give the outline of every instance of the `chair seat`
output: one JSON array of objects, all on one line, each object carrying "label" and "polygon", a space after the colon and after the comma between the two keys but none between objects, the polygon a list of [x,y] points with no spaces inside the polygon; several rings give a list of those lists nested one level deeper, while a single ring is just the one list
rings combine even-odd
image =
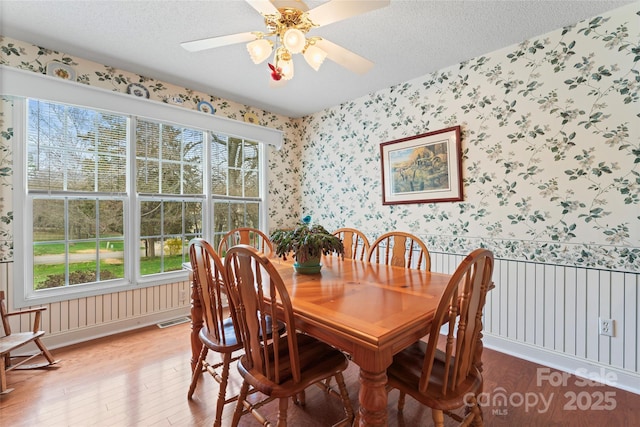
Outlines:
[{"label": "chair seat", "polygon": [[[230,316],[223,321],[224,329],[223,327],[224,341],[220,342],[210,335],[206,325],[203,325],[199,333],[200,340],[210,349],[217,352],[233,352],[242,348],[243,346],[239,341],[236,335],[233,320]],[[267,317],[266,321],[267,323],[267,329],[270,335],[272,326],[271,317]],[[283,333],[287,326],[282,322],[278,321],[278,330]]]},{"label": "chair seat", "polygon": [[210,334],[206,324],[200,329],[199,336],[202,343],[212,350],[218,352],[232,352],[242,348],[242,343],[240,343],[236,336],[232,318],[228,317],[223,321],[224,329],[223,327],[224,341],[221,342]]},{"label": "chair seat", "polygon": [[481,373],[473,367],[473,375],[469,375],[454,392],[442,394],[442,378],[444,377],[446,356],[444,352],[436,350],[431,376],[425,393],[419,393],[419,383],[422,373],[422,369],[427,345],[424,341],[419,341],[395,355],[391,366],[387,369],[388,383],[392,388],[396,388],[410,395],[423,404],[433,409],[446,410],[453,410],[467,404],[464,397],[469,393],[477,393],[481,391],[482,381]]},{"label": "chair seat", "polygon": [[[290,368],[289,354],[286,337],[281,337],[277,346],[280,350],[279,358],[280,376],[278,385],[259,374],[256,374],[246,367],[247,363],[247,356],[242,356],[238,362],[238,369],[244,380],[257,390],[271,397],[286,397],[302,391],[311,384],[318,382],[347,368],[349,362],[342,352],[330,346],[307,335],[298,333],[297,336],[299,355],[301,378],[298,383],[294,383]],[[273,343],[269,347],[269,358],[273,361]]]}]

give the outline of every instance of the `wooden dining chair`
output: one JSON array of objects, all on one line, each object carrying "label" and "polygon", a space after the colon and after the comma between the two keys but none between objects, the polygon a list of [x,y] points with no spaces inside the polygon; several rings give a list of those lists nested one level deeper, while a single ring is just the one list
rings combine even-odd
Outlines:
[{"label": "wooden dining chair", "polygon": [[[488,289],[491,285],[494,261],[492,252],[485,249],[477,249],[470,253],[457,268],[441,296],[439,304],[431,324],[428,342],[419,341],[394,356],[391,366],[387,369],[388,387],[399,389],[398,411],[402,411],[406,393],[432,409],[432,416],[436,427],[444,427],[444,413],[465,425],[483,426],[482,413],[477,401],[478,394],[482,392],[483,382],[480,366],[482,348],[481,344],[482,314]],[[437,348],[441,328],[440,325],[448,325],[444,351]],[[461,416],[450,411],[464,406],[466,410],[465,415]]]},{"label": "wooden dining chair", "polygon": [[[188,394],[188,400],[192,398],[199,379],[206,370],[219,384],[219,389],[214,426],[220,426],[223,410],[225,405],[236,400],[237,396],[226,398],[226,391],[229,375],[230,364],[239,358],[239,354],[234,357],[233,353],[239,351],[243,348],[237,328],[236,314],[232,300],[227,297],[229,293],[225,270],[220,258],[209,243],[202,239],[197,238],[190,241],[189,252],[194,281],[200,294],[204,324],[199,333],[199,337],[203,345],[197,363],[193,372]],[[206,360],[209,350],[220,354],[222,358],[221,362],[211,364]]]},{"label": "wooden dining chair", "polygon": [[431,265],[430,254],[425,244],[416,236],[409,233],[398,231],[393,231],[380,235],[371,245],[367,257],[367,261],[378,263],[430,271]]},{"label": "wooden dining chair", "polygon": [[[296,332],[295,320],[291,300],[281,277],[268,258],[250,245],[238,245],[229,249],[225,259],[225,266],[235,305],[238,309],[239,329],[244,346],[244,354],[237,363],[243,382],[231,425],[237,426],[242,415],[250,412],[262,425],[271,425],[257,410],[262,404],[279,398],[278,427],[286,427],[288,401],[291,397],[298,404],[297,395],[303,395],[306,388],[330,377],[335,377],[344,406],[346,417],[339,423],[349,426],[353,418],[353,412],[342,374],[349,362],[342,352],[308,335]],[[276,329],[272,329],[272,335],[268,340],[259,330],[266,328],[266,316],[279,317],[286,325],[287,333],[283,334]],[[267,397],[259,402],[249,402],[246,398],[251,387]]]},{"label": "wooden dining chair", "polygon": [[246,227],[234,229],[226,233],[222,238],[218,246],[218,253],[220,256],[224,256],[230,247],[240,244],[244,244],[249,245],[268,255],[270,255],[273,251],[273,247],[272,243],[267,235],[258,229]]},{"label": "wooden dining chair", "polygon": [[356,259],[361,261],[364,260],[368,253],[370,246],[368,239],[361,231],[353,228],[340,228],[331,233],[338,237],[343,241],[344,249],[344,258],[349,259]]}]

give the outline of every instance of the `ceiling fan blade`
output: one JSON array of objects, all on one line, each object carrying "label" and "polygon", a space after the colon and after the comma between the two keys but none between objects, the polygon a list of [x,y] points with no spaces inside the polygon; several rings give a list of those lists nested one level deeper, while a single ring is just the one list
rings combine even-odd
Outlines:
[{"label": "ceiling fan blade", "polygon": [[332,0],[308,11],[307,13],[310,20],[316,25],[321,26],[329,24],[371,11],[388,6],[391,0],[366,0],[361,1],[347,0]]},{"label": "ceiling fan blade", "polygon": [[279,15],[279,12],[275,5],[269,0],[246,0],[249,5],[251,6],[263,16],[270,15]]},{"label": "ceiling fan blade", "polygon": [[327,53],[327,58],[357,74],[362,75],[368,72],[374,65],[371,61],[325,39],[317,40],[315,45]]},{"label": "ceiling fan blade", "polygon": [[185,49],[191,52],[195,52],[239,43],[252,41],[256,39],[256,35],[251,32],[246,32],[244,33],[240,33],[218,37],[214,37],[191,41],[181,43],[181,46]]}]

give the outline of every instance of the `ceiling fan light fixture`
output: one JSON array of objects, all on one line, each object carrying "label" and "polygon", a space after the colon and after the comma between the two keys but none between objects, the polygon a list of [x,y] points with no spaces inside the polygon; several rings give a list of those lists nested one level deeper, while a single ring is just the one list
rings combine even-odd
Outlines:
[{"label": "ceiling fan light fixture", "polygon": [[314,45],[309,45],[305,50],[303,54],[304,57],[309,66],[311,66],[317,72],[327,56],[327,52]]},{"label": "ceiling fan light fixture", "polygon": [[302,52],[306,44],[306,39],[304,33],[300,30],[296,28],[290,28],[286,30],[282,36],[282,42],[289,52],[296,54]]},{"label": "ceiling fan light fixture", "polygon": [[246,45],[252,61],[256,64],[260,64],[264,61],[271,55],[273,47],[272,42],[266,39],[261,38],[250,42]]}]

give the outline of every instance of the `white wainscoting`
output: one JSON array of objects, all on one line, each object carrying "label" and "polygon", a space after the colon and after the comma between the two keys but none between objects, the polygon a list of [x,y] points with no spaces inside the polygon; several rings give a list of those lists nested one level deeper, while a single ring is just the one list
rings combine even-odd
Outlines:
[{"label": "white wainscoting", "polygon": [[[188,315],[190,311],[190,284],[187,280],[175,283],[138,289],[53,303],[46,305],[47,309],[42,315],[40,328],[46,332],[43,342],[51,349],[154,324],[171,319]],[[6,285],[13,282],[12,263],[1,263],[0,268],[0,290],[5,290],[7,306],[12,310],[12,289]],[[29,315],[11,317],[11,327],[13,332],[28,331],[33,327],[33,317]]]},{"label": "white wainscoting", "polygon": [[[640,274],[496,259],[493,278],[496,286],[488,295],[484,316],[484,346],[525,359],[572,373],[579,369],[586,373],[597,373],[602,369],[616,373],[618,387],[640,394],[640,316],[638,312],[640,305]],[[432,272],[452,273],[464,257],[432,252]],[[614,337],[599,335],[599,317],[615,320]]]}]

